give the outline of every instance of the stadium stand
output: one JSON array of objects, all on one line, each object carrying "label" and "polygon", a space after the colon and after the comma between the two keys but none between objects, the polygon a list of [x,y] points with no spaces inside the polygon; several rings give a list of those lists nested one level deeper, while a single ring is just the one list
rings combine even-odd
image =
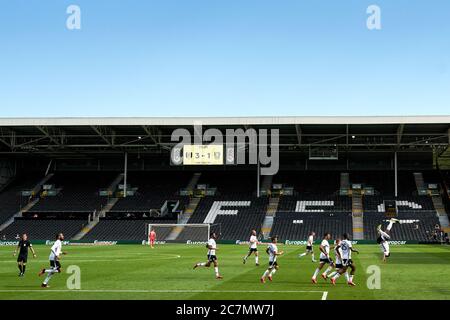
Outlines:
[{"label": "stadium stand", "polygon": [[[406,240],[429,241],[431,240],[432,233],[435,227],[439,222],[435,212],[400,212],[397,217],[402,223],[395,224],[391,231],[391,240]],[[385,214],[372,212],[364,215],[364,226],[367,239],[376,239],[377,235],[376,228],[381,223],[385,227],[389,218],[386,218]]]},{"label": "stadium stand", "polygon": [[351,197],[345,196],[296,196],[283,196],[280,200],[278,208],[278,212],[346,212],[351,213],[352,205]]},{"label": "stadium stand", "polygon": [[394,197],[370,196],[364,196],[364,212],[384,212],[384,201],[389,200],[395,200],[399,212],[408,212],[412,210],[417,213],[426,212],[431,212],[435,213],[432,201],[428,196],[405,196],[396,198]]},{"label": "stadium stand", "polygon": [[119,200],[110,211],[111,214],[118,213],[147,213],[152,209],[160,209],[166,200],[179,200],[182,207],[185,206],[189,199],[188,197],[179,195],[179,191],[187,185],[193,173],[180,171],[172,172],[162,172],[140,173],[136,172],[130,173],[127,181],[131,189],[136,188],[136,192],[133,196],[129,196],[125,198],[120,198]]},{"label": "stadium stand", "polygon": [[27,233],[30,239],[45,240],[52,240],[57,232],[63,232],[67,240],[71,239],[74,235],[86,225],[87,220],[65,220],[43,219],[24,219],[16,218],[13,224],[12,224],[0,232],[1,235],[6,237],[6,239],[11,240],[16,239],[17,235],[24,233]]},{"label": "stadium stand", "polygon": [[[304,173],[282,172],[273,178],[275,183],[294,187],[294,195],[281,195],[270,235],[278,235],[281,240],[304,240],[310,231],[314,231],[320,236],[327,231],[335,234],[352,233],[352,200],[350,196],[339,196],[337,192],[339,185],[339,172],[320,172]],[[86,214],[100,210],[108,198],[99,196],[99,190],[109,185],[118,173],[90,172],[58,172],[46,183],[55,185],[59,191],[56,196],[41,197],[38,203],[1,233],[9,238],[27,230],[35,238],[52,239],[56,230],[61,230],[69,240],[88,223]],[[82,239],[87,241],[100,240],[142,241],[146,239],[147,225],[151,223],[177,223],[176,217],[153,217],[149,211],[153,209],[159,210],[166,200],[179,200],[182,210],[189,201],[189,196],[180,196],[180,190],[187,186],[194,172],[131,172],[128,181],[129,188],[136,191],[134,195],[119,199],[113,207]],[[251,229],[255,229],[260,234],[270,198],[256,196],[253,171],[203,171],[197,181],[197,185],[206,185],[216,191],[213,195],[199,194],[200,200],[188,223],[209,223],[220,232],[222,240],[246,240]],[[383,188],[382,180],[370,172],[351,172],[350,179],[377,186],[377,195],[363,197],[365,239],[376,240],[376,225],[388,219],[384,212],[384,200],[395,200],[398,208],[398,218],[407,222],[395,227],[394,240],[430,240],[430,232],[438,221],[430,196],[414,195],[415,184],[410,171],[404,174],[410,180],[403,185],[407,191],[396,198]],[[2,217],[6,218],[16,213],[29,200],[19,196],[24,186],[33,187],[37,180],[28,176],[29,180],[19,179],[0,195]],[[176,240],[185,241],[198,236],[198,230],[186,227],[177,235]],[[170,234],[169,229],[160,231],[157,239],[164,240]],[[321,179],[326,179],[327,183],[322,183]]]},{"label": "stadium stand", "polygon": [[[106,217],[101,217],[99,221],[92,230],[83,237],[82,240],[137,240],[141,241],[146,239],[146,226],[150,223],[177,223],[176,217],[171,219],[163,218],[152,218],[150,210],[155,210],[158,212],[167,200],[175,200],[181,202],[178,209],[182,210],[189,200],[189,196],[180,196],[179,191],[188,184],[189,180],[193,174],[189,172],[177,172],[150,172],[142,173],[134,172],[130,173],[127,182],[130,190],[135,190],[134,195],[130,195],[125,198],[121,197],[106,215]],[[170,233],[158,234],[158,239],[165,239]]]},{"label": "stadium stand", "polygon": [[[221,239],[227,240],[246,239],[253,228],[259,233],[264,219],[268,201],[267,197],[257,198],[254,184],[255,174],[247,172],[206,172],[201,176],[199,184],[207,184],[218,189],[216,196],[207,196],[202,198],[195,212],[189,220],[189,223],[204,223],[206,222],[220,225],[221,233]],[[181,239],[187,238],[184,230],[180,235]]]},{"label": "stadium stand", "polygon": [[309,196],[315,197],[324,195],[329,196],[335,194],[339,189],[340,177],[340,173],[335,171],[290,171],[284,172],[282,171],[273,177],[273,184],[282,184],[294,188],[296,194],[300,194],[304,197]]},{"label": "stadium stand", "polygon": [[[147,227],[149,223],[174,223],[174,220],[143,220],[139,219],[129,220],[111,220],[103,219],[82,239],[88,241],[101,240],[133,241],[131,240],[140,241],[147,239]],[[169,231],[167,229],[166,232],[160,233],[158,235],[158,239],[165,239],[169,235]]]},{"label": "stadium stand", "polygon": [[[215,219],[209,222],[215,224],[220,224],[221,228],[221,239],[229,240],[244,239],[248,237],[250,230],[255,229],[259,234],[265,215],[265,209],[267,205],[267,198],[259,198],[248,196],[240,196],[239,198],[235,196],[221,196],[210,198],[205,198],[201,200],[194,214],[189,221],[189,223],[205,223],[206,217],[216,209],[215,203],[221,203],[220,213],[216,212]],[[239,205],[244,203],[249,205]],[[181,237],[185,237],[182,232]]]},{"label": "stadium stand", "polygon": [[107,198],[99,196],[99,190],[106,187],[114,178],[114,174],[93,172],[78,172],[64,173],[58,172],[45,184],[54,185],[58,192],[55,196],[41,196],[40,201],[28,212],[37,213],[66,212],[71,213],[84,213],[88,212],[99,211],[102,206],[106,204]]},{"label": "stadium stand", "polygon": [[35,174],[26,174],[18,177],[0,193],[0,225],[10,218],[15,214],[28,203],[30,197],[25,197],[21,195],[21,191],[26,190],[31,190],[39,180],[39,175]]},{"label": "stadium stand", "polygon": [[282,240],[306,240],[310,231],[315,231],[318,237],[320,237],[327,232],[331,233],[334,238],[337,235],[341,235],[345,232],[351,235],[352,233],[352,218],[351,213],[333,212],[334,213],[326,212],[301,213],[295,212],[296,213],[290,212],[291,213],[281,212],[283,213],[278,213],[274,220],[274,224],[271,232],[271,236],[277,235]]},{"label": "stadium stand", "polygon": [[[373,187],[377,195],[388,196],[394,196],[394,183],[395,177],[393,171],[386,171],[383,170],[379,171],[352,171],[349,176],[352,184],[361,184],[365,187]],[[412,171],[400,171],[398,174],[398,196],[410,196],[417,193],[417,191]]]}]

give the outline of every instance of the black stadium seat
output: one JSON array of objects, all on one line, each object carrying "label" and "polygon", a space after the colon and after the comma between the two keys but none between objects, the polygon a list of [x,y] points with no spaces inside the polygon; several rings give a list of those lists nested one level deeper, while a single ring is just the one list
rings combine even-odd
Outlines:
[{"label": "black stadium seat", "polygon": [[29,197],[25,197],[21,195],[21,191],[29,190],[33,188],[43,177],[38,174],[23,174],[22,176],[18,177],[0,193],[0,225],[10,218],[26,205],[28,204]]},{"label": "black stadium seat", "polygon": [[[318,237],[329,231],[334,237],[345,232],[352,235],[352,197],[338,195],[339,172],[283,172],[273,177],[273,182],[294,187],[294,194],[280,196],[270,235],[278,235],[281,240],[305,240],[311,231],[315,231]],[[22,218],[18,218],[0,234],[11,240],[19,233],[26,232],[34,239],[51,239],[57,231],[66,233],[66,240],[74,236],[88,223],[87,214],[101,210],[108,199],[99,195],[99,190],[107,187],[118,173],[98,172],[57,172],[47,184],[53,184],[61,191],[55,196],[42,197]],[[151,223],[177,223],[176,216],[155,218],[153,209],[159,210],[166,200],[178,200],[182,211],[190,201],[189,196],[180,196],[180,190],[187,186],[194,172],[184,171],[158,172],[131,172],[128,177],[129,188],[137,191],[135,195],[119,199],[113,207],[81,240],[117,240],[140,241],[146,239],[147,225]],[[270,198],[266,196],[257,197],[255,190],[255,173],[246,171],[204,171],[198,182],[216,190],[214,195],[203,195],[188,222],[192,224],[211,223],[212,229],[218,232],[221,240],[246,240],[253,228],[261,236]],[[396,199],[389,188],[385,187],[379,173],[362,172],[350,175],[354,180],[368,181],[378,188],[375,195],[363,197],[363,211],[365,239],[375,240],[377,224],[386,224],[387,219],[383,206],[384,200],[395,200],[398,208],[397,218],[403,222],[393,227],[392,240],[411,240],[426,241],[431,239],[431,233],[439,222],[430,196],[419,196],[414,191],[414,180],[409,172],[402,183],[403,192]],[[20,191],[34,186],[42,177],[30,175],[18,178],[0,194],[0,222],[7,220],[30,200],[20,196]],[[204,237],[204,231],[193,228],[183,228],[175,240],[184,241]],[[170,229],[160,229],[158,239],[163,240],[169,235]]]},{"label": "black stadium seat", "polygon": [[26,219],[16,219],[14,223],[9,226],[4,230],[0,232],[1,236],[5,235],[8,240],[12,240],[16,238],[16,236],[26,232],[31,240],[54,240],[56,233],[63,232],[66,240],[70,240],[74,236],[87,224],[87,220],[64,220]]}]

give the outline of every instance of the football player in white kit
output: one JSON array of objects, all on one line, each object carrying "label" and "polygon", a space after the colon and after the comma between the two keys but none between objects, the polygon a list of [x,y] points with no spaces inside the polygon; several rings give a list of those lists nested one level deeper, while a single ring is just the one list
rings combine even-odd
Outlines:
[{"label": "football player in white kit", "polygon": [[341,238],[337,238],[335,241],[334,251],[335,255],[335,271],[334,271],[327,275],[327,278],[331,278],[337,274],[343,267],[342,260],[342,250],[340,247]]},{"label": "football player in white kit", "polygon": [[193,268],[194,270],[198,267],[210,267],[211,263],[213,263],[215,272],[216,279],[223,279],[219,272],[218,263],[217,259],[216,252],[218,249],[216,244],[217,236],[215,232],[211,233],[210,238],[206,246],[208,250],[207,258],[207,262],[200,262],[195,264]]},{"label": "football player in white kit", "polygon": [[387,259],[390,255],[389,241],[390,239],[390,230],[391,230],[394,223],[398,223],[399,221],[398,219],[392,218],[391,218],[387,227],[385,231],[382,230],[382,224],[378,225],[377,230],[378,235],[377,242],[380,244],[381,250],[383,253],[383,259],[382,257],[383,262],[387,262]]},{"label": "football player in white kit", "polygon": [[[331,283],[335,286],[336,281],[341,275],[345,273],[347,284],[351,286],[355,286],[353,279],[356,269],[356,267],[351,258],[352,252],[355,252],[359,254],[359,251],[353,248],[352,243],[349,239],[348,233],[343,233],[343,240],[339,243],[339,247],[342,252],[342,262],[343,268],[331,278]],[[351,270],[349,275],[347,271],[350,266]]]},{"label": "football player in white kit", "polygon": [[331,234],[329,233],[325,233],[322,241],[320,247],[319,247],[321,252],[320,255],[320,262],[318,267],[315,271],[311,279],[312,283],[316,284],[317,282],[317,276],[324,266],[325,264],[329,265],[325,271],[321,275],[324,280],[327,280],[327,274],[331,271],[334,264],[329,254],[330,250],[329,240],[331,239]]},{"label": "football player in white kit", "polygon": [[62,253],[64,255],[68,253],[62,251],[62,242],[64,239],[64,234],[60,233],[56,235],[56,240],[51,248],[51,252],[49,257],[50,263],[50,269],[45,269],[45,268],[40,271],[38,275],[41,276],[45,273],[47,273],[47,276],[41,285],[41,287],[45,288],[49,287],[48,284],[52,276],[56,273],[61,273],[61,270],[60,257]]},{"label": "football player in white kit", "polygon": [[250,244],[248,253],[243,259],[243,263],[245,264],[247,260],[251,255],[253,252],[255,256],[255,262],[256,266],[259,266],[259,256],[257,247],[259,243],[256,230],[252,230],[251,235],[249,242]]},{"label": "football player in white kit", "polygon": [[267,270],[264,273],[260,280],[262,282],[260,283],[265,283],[267,277],[271,282],[273,278],[273,276],[278,269],[279,267],[277,261],[277,256],[281,255],[285,252],[281,251],[278,251],[277,244],[278,239],[277,236],[275,236],[271,238],[271,242],[265,252],[269,254],[269,266]]},{"label": "football player in white kit", "polygon": [[312,262],[316,262],[314,254],[313,247],[314,242],[315,232],[310,232],[307,242],[306,251],[303,253],[299,254],[299,258],[300,258],[307,255],[307,254],[311,254],[312,258]]}]

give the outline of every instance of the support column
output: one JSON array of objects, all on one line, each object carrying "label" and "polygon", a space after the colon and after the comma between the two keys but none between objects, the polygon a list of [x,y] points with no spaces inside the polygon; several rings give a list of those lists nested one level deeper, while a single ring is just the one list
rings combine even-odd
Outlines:
[{"label": "support column", "polygon": [[394,166],[395,182],[395,197],[399,196],[398,195],[398,171],[397,156],[397,152],[394,152]]},{"label": "support column", "polygon": [[124,159],[124,198],[128,197],[127,196],[127,170],[128,158],[128,154],[129,153],[125,152]]},{"label": "support column", "polygon": [[257,196],[259,199],[260,195],[260,165],[259,160],[258,158],[257,165]]}]

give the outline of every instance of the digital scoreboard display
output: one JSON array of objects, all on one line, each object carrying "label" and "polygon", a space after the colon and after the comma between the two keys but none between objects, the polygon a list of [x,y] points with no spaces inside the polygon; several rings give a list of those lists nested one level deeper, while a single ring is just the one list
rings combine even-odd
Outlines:
[{"label": "digital scoreboard display", "polygon": [[223,145],[185,145],[183,148],[183,165],[224,165],[224,156],[223,152],[224,148]]}]

